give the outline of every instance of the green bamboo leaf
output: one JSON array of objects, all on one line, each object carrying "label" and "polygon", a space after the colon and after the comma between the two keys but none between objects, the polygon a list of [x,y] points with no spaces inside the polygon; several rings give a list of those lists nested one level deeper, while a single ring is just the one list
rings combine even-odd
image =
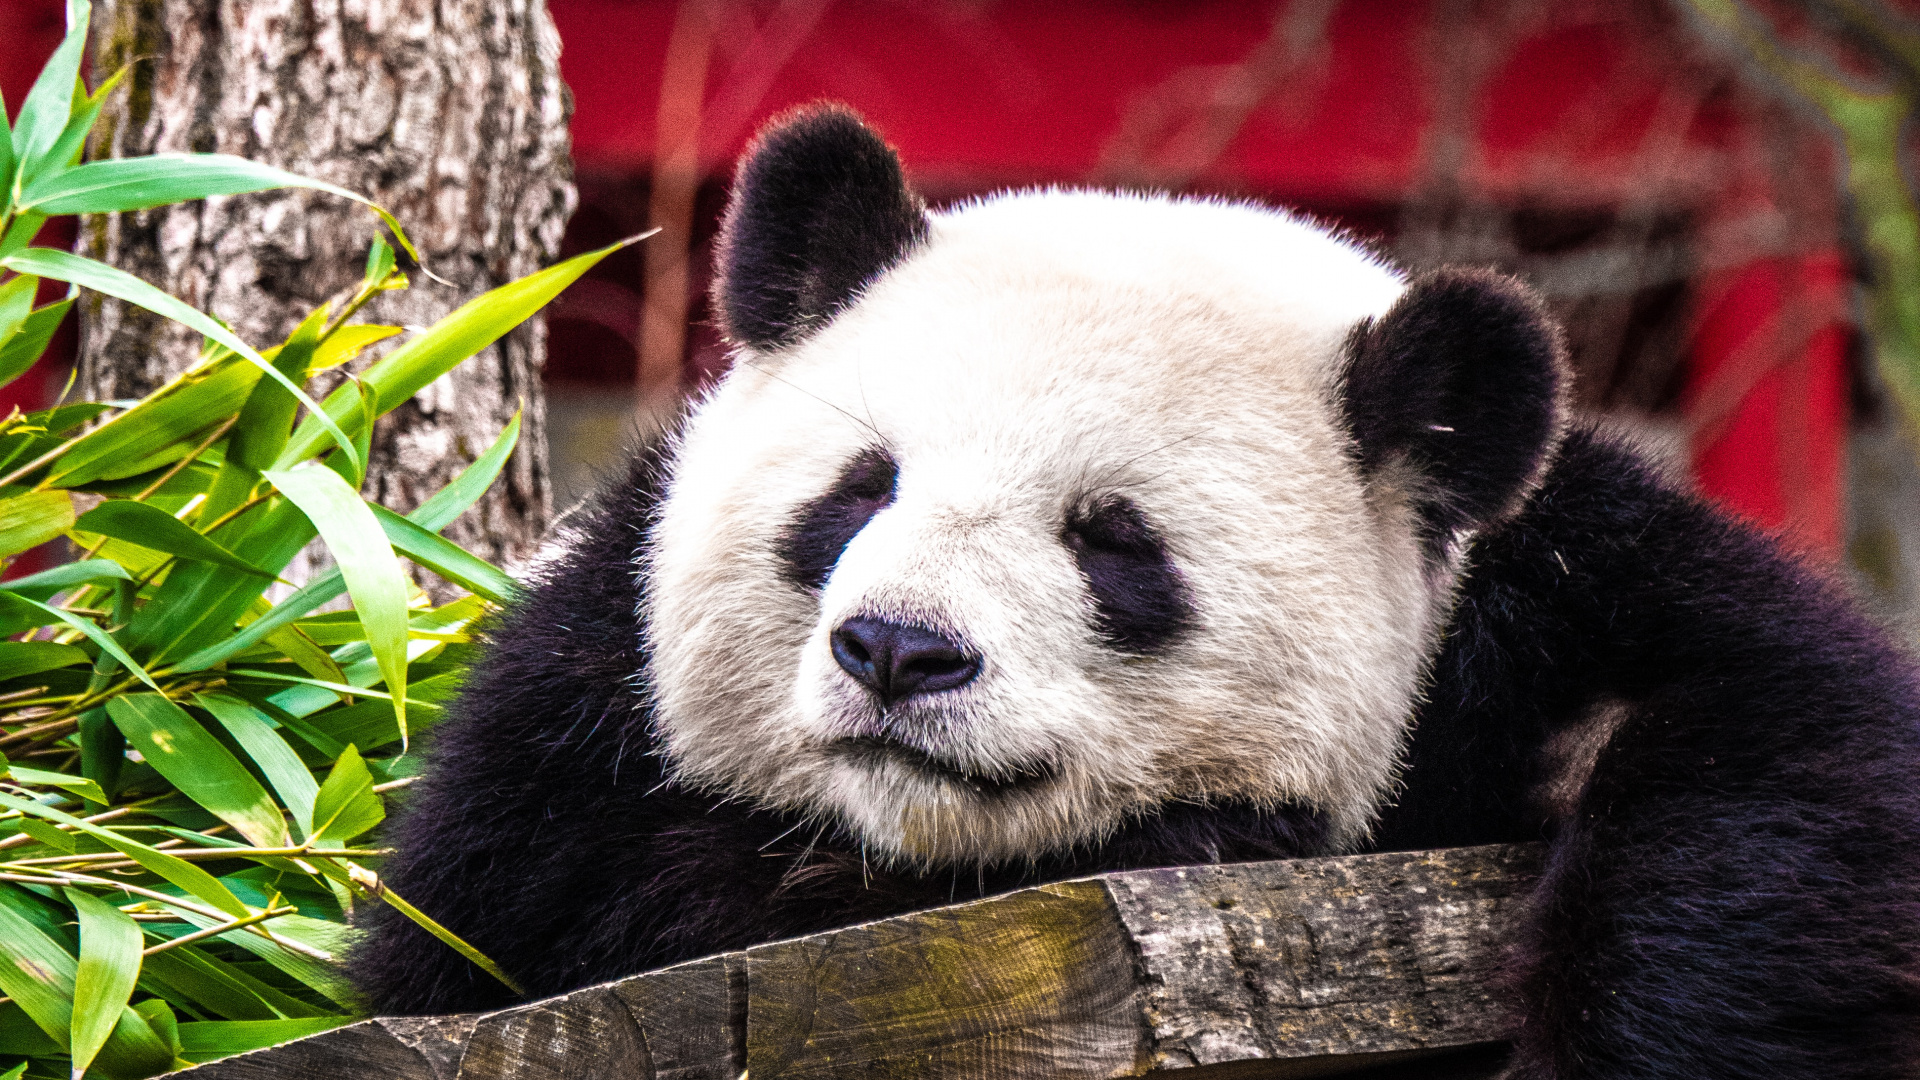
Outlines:
[{"label": "green bamboo leaf", "polygon": [[231,694],[217,692],[196,694],[196,703],[213,715],[259,767],[299,826],[303,838],[311,838],[313,831],[313,809],[319,786],[306,766],[264,715],[247,702]]},{"label": "green bamboo leaf", "polygon": [[[286,948],[255,934],[237,929],[215,935],[223,942],[238,946],[340,1005],[351,1008],[358,1000],[356,991],[333,964]],[[342,936],[348,928],[338,924],[319,923],[318,931],[314,925],[317,921],[290,915],[268,920],[264,925],[278,935],[308,945],[316,945],[331,958],[341,954],[346,946]],[[193,912],[180,912],[183,921],[203,929],[218,925],[215,921]]]},{"label": "green bamboo leaf", "polygon": [[377,288],[389,279],[396,265],[393,249],[385,243],[383,238],[376,236],[370,246],[366,262],[362,288],[367,289]]},{"label": "green bamboo leaf", "polygon": [[325,782],[321,785],[315,800],[313,842],[329,841],[348,842],[378,825],[385,817],[381,801],[373,789],[373,780],[356,748],[349,745],[336,761]]},{"label": "green bamboo leaf", "polygon": [[[640,238],[636,237],[574,258],[492,290],[467,303],[383,357],[361,376],[376,393],[376,413],[383,416],[441,375],[488,346],[527,319],[602,259]],[[281,470],[317,454],[324,443],[326,430],[319,416],[308,416],[276,463]],[[337,424],[346,422],[360,406],[352,387],[340,387],[326,398],[326,417]]]},{"label": "green bamboo leaf", "polygon": [[443,577],[497,603],[509,603],[518,595],[519,583],[509,575],[434,533],[381,506],[369,504],[374,514],[395,549]]},{"label": "green bamboo leaf", "polygon": [[[178,1059],[180,1051],[177,1016],[166,1002],[157,998],[150,998],[131,1007],[133,1012],[144,1021],[166,1049],[170,1059]],[[77,1073],[71,1080],[83,1080]]]},{"label": "green bamboo leaf", "polygon": [[285,820],[264,789],[226,747],[208,733],[189,713],[163,695],[142,693],[118,696],[107,703],[108,714],[145,761],[189,798],[230,825],[257,847],[281,847],[289,843]]},{"label": "green bamboo leaf", "polygon": [[72,526],[74,519],[72,501],[68,492],[55,490],[30,492],[0,501],[0,555],[10,555],[32,548],[53,538]]},{"label": "green bamboo leaf", "polygon": [[414,511],[406,515],[409,520],[435,533],[440,532],[473,505],[494,482],[515,449],[521,430],[521,410],[517,410],[490,448],[444,488],[430,497]]},{"label": "green bamboo leaf", "polygon": [[202,902],[235,918],[243,918],[250,914],[249,909],[222,884],[201,868],[125,836],[50,807],[0,792],[0,805],[67,826],[86,833],[125,855],[143,868],[163,878]]},{"label": "green bamboo leaf", "polygon": [[241,409],[260,377],[257,369],[230,357],[194,367],[131,408],[69,443],[53,463],[48,475],[52,482],[70,486],[136,474],[149,466],[128,469],[129,462],[149,462],[161,451],[172,447],[174,460],[192,451],[207,431]]},{"label": "green bamboo leaf", "polygon": [[[158,663],[190,654],[231,636],[235,626],[253,606],[269,584],[261,578],[207,563],[187,563],[176,568],[129,623],[123,640]],[[232,551],[245,551],[251,563],[277,573],[318,534],[297,505],[275,493],[263,503],[209,534]]]},{"label": "green bamboo leaf", "polygon": [[26,597],[0,590],[0,597],[31,606],[77,629],[124,666],[139,679],[157,691],[159,687],[143,667],[136,662],[111,636],[90,620]]},{"label": "green bamboo leaf", "polygon": [[93,780],[80,776],[31,768],[9,763],[3,771],[21,784],[62,789],[69,791],[99,805],[107,805],[109,801],[102,788]]},{"label": "green bamboo leaf", "polygon": [[22,275],[0,284],[0,342],[6,342],[23,327],[31,312],[39,281],[37,277]]},{"label": "green bamboo leaf", "polygon": [[344,867],[337,864],[343,860],[321,860],[315,866],[328,878],[345,883],[357,876],[361,879],[355,882],[440,940],[517,994],[525,996],[523,988],[492,960],[378,881],[377,877],[350,863]]},{"label": "green bamboo leaf", "polygon": [[355,324],[339,328],[316,349],[307,368],[309,373],[329,369],[353,360],[368,346],[402,333],[402,327],[370,324]]},{"label": "green bamboo leaf", "polygon": [[82,650],[74,646],[51,642],[33,641],[20,642],[0,641],[0,681],[7,680],[88,662],[92,659]]},{"label": "green bamboo leaf", "polygon": [[[464,513],[490,487],[515,449],[521,428],[521,414],[517,411],[492,446],[446,486],[406,516],[408,520],[436,533]],[[269,613],[226,640],[208,646],[182,660],[175,669],[182,672],[200,671],[220,663],[264,641],[271,634],[345,592],[344,580],[337,568],[310,582],[274,607]]]},{"label": "green bamboo leaf", "polygon": [[66,35],[44,67],[23,102],[13,130],[12,143],[18,170],[14,185],[16,193],[37,178],[69,118],[87,38],[90,7],[77,1],[69,3],[69,20]]},{"label": "green bamboo leaf", "polygon": [[237,1020],[264,1020],[328,1015],[327,1011],[288,995],[196,947],[180,946],[145,958],[142,984],[174,1001],[187,1003],[209,1014]]},{"label": "green bamboo leaf", "polygon": [[[132,70],[131,64],[121,68],[91,94],[83,97],[77,95],[71,114],[59,137],[47,153],[47,160],[67,167],[63,172],[46,174],[53,178],[70,171],[84,149],[85,140],[96,122],[107,98]],[[81,88],[76,83],[76,93]]]},{"label": "green bamboo leaf", "polygon": [[406,731],[404,702],[407,676],[407,595],[405,575],[373,512],[347,482],[328,469],[311,467],[292,471],[266,471],[263,475],[305,513],[333,554],[364,627],[375,658],[391,692],[402,731]]},{"label": "green bamboo leaf", "polygon": [[176,556],[214,563],[271,580],[276,576],[251,565],[225,548],[159,508],[148,503],[117,499],[103,502],[76,520],[73,526],[77,530],[115,538]]},{"label": "green bamboo leaf", "polygon": [[43,354],[73,303],[72,299],[64,299],[33,311],[16,333],[9,338],[0,335],[0,386],[4,386],[28,371]]},{"label": "green bamboo leaf", "polygon": [[34,240],[45,221],[45,216],[34,212],[23,212],[16,216],[12,223],[0,237],[0,259],[9,256],[27,247]]},{"label": "green bamboo leaf", "polygon": [[26,1069],[30,1063],[23,1061],[0,1075],[0,1080],[20,1080],[24,1075]]},{"label": "green bamboo leaf", "polygon": [[73,983],[78,961],[58,942],[6,904],[0,906],[0,991],[19,1005],[41,1030],[63,1047],[70,1045]]},{"label": "green bamboo leaf", "polygon": [[33,273],[89,288],[157,313],[195,330],[245,358],[269,378],[281,384],[316,415],[312,416],[349,456],[357,454],[344,432],[301,388],[237,336],[205,314],[133,276],[99,262],[56,249],[30,248],[0,258],[0,264],[19,273]]},{"label": "green bamboo leaf", "polygon": [[310,1018],[256,1021],[210,1021],[183,1023],[178,1027],[182,1053],[186,1060],[197,1063],[273,1046],[329,1030],[356,1021],[352,1016],[327,1016]]},{"label": "green bamboo leaf", "polygon": [[374,212],[415,260],[420,258],[399,223],[388,211],[352,190],[232,155],[168,153],[91,162],[23,184],[16,205],[48,215],[131,211],[220,195],[230,195],[293,187],[322,191],[359,203]]},{"label": "green bamboo leaf", "polygon": [[81,1077],[117,1027],[139,978],[143,937],[138,924],[118,908],[82,890],[70,888],[65,893],[77,912],[80,930],[80,950],[74,986],[70,1040],[71,1069],[75,1080]]},{"label": "green bamboo leaf", "polygon": [[4,94],[0,94],[0,221],[12,213],[12,199],[15,183],[15,162],[12,129],[7,120],[7,111],[4,104]]},{"label": "green bamboo leaf", "polygon": [[33,838],[36,842],[63,853],[71,853],[77,850],[78,846],[72,836],[38,819],[22,817],[14,820],[13,824],[22,832]]},{"label": "green bamboo leaf", "polygon": [[43,600],[49,599],[57,593],[74,585],[112,579],[131,581],[131,576],[118,563],[103,559],[89,559],[70,563],[7,582],[5,588],[22,596]]}]

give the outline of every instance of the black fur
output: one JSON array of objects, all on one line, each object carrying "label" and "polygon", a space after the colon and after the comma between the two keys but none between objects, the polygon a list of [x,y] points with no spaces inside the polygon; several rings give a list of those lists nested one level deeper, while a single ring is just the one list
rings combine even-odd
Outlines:
[{"label": "black fur", "polygon": [[923,202],[906,186],[898,156],[844,106],[803,106],[773,121],[750,148],[738,174],[720,231],[714,297],[725,335],[733,342],[764,349],[795,344],[851,302],[866,285],[924,241],[928,229]]},{"label": "black fur", "polygon": [[[1550,863],[1513,977],[1522,1019],[1515,1078],[1909,1077],[1920,1073],[1920,724],[1914,664],[1854,611],[1832,584],[1777,551],[1772,543],[1661,484],[1644,464],[1588,434],[1575,434],[1521,515],[1476,543],[1470,572],[1418,718],[1403,795],[1381,823],[1379,846],[1409,849],[1551,836]],[[1616,702],[1622,718],[1567,817],[1549,816],[1529,794],[1549,779],[1541,748],[1597,702]]]},{"label": "black fur", "polygon": [[[1920,680],[1912,663],[1850,609],[1833,587],[1753,532],[1665,485],[1631,454],[1579,430],[1554,454],[1564,373],[1558,335],[1523,287],[1492,274],[1448,271],[1416,280],[1396,308],[1352,335],[1342,402],[1363,472],[1403,477],[1435,545],[1474,527],[1466,577],[1417,716],[1402,791],[1375,836],[1381,850],[1548,838],[1549,863],[1512,963],[1508,1000],[1523,1021],[1510,1066],[1514,1080],[1750,1077],[1861,1080],[1920,1075]],[[494,631],[487,658],[432,740],[430,768],[389,837],[400,849],[383,870],[391,887],[501,963],[535,998],[693,957],[1050,880],[1110,869],[1296,856],[1326,851],[1325,821],[1309,811],[1171,805],[1094,847],[1030,866],[919,876],[866,866],[855,843],[784,816],[664,785],[648,719],[632,558],[652,520],[659,476],[645,460],[581,531],[583,539]],[[729,211],[720,304],[734,339],[760,345],[795,341],[923,236],[924,222],[886,147],[843,111],[805,112],[758,144]],[[1149,651],[1191,618],[1177,575],[1140,515],[1093,507],[1067,525],[1103,630],[1118,647]],[[380,1013],[447,1013],[509,1004],[507,990],[383,905],[369,905],[353,972]],[[892,461],[861,456],[835,491],[790,525],[779,552],[796,586],[818,587],[850,539],[892,495]],[[1562,746],[1599,708],[1616,721],[1588,769]]]},{"label": "black fur", "polygon": [[[796,819],[664,785],[646,710],[632,556],[651,520],[659,489],[658,466],[648,457],[577,530],[582,539],[490,634],[489,650],[449,715],[431,732],[428,769],[386,839],[400,849],[381,870],[384,883],[501,964],[536,998],[707,954],[1000,892],[1027,884],[1129,867],[1284,858],[1325,849],[1324,818],[1306,809],[1174,805],[1124,828],[1099,848],[1020,867],[919,875],[886,872],[864,860],[858,845],[839,834],[800,827]],[[383,904],[358,909],[369,935],[351,957],[352,973],[380,1014],[429,1014],[503,1007],[517,1000],[503,986]]]},{"label": "black fur", "polygon": [[[1814,1077],[1825,1080],[1911,1075],[1920,1023],[1920,720],[1913,667],[1817,576],[1691,497],[1669,490],[1629,454],[1578,431],[1520,513],[1482,535],[1415,731],[1404,792],[1377,833],[1380,848],[1411,848],[1551,837],[1553,854],[1513,975],[1513,1004],[1525,1017],[1515,1057],[1516,1077]],[[630,556],[650,518],[653,490],[644,469],[583,532],[587,538],[506,621],[453,715],[437,729],[430,770],[396,830],[388,883],[496,959],[536,997],[721,950],[1103,869],[1290,856],[1325,850],[1324,825],[1307,812],[1171,806],[1097,848],[1033,867],[925,877],[877,871],[843,836],[800,830],[786,817],[662,786],[644,709]],[[355,975],[381,1013],[431,1013],[504,1006],[511,994],[388,908],[362,908],[373,935],[354,957]],[[1632,705],[1567,818],[1548,817],[1528,795],[1541,780],[1542,747],[1598,701]]]},{"label": "black fur", "polygon": [[775,547],[789,581],[807,590],[822,589],[844,550],[879,510],[893,502],[899,472],[896,463],[883,449],[871,448],[861,451],[847,465],[830,491],[808,503],[783,531]]},{"label": "black fur", "polygon": [[1160,652],[1174,642],[1191,624],[1193,613],[1185,584],[1169,557],[1164,544],[1134,503],[1122,497],[1110,496],[1068,515],[1062,538],[1072,552],[1095,605],[1095,623],[1105,641],[1120,651],[1144,655]]},{"label": "black fur", "polygon": [[1510,511],[1551,455],[1560,419],[1566,365],[1560,332],[1531,291],[1517,281],[1490,271],[1448,268],[1417,277],[1386,316],[1360,324],[1349,338],[1342,402],[1364,474],[1373,475],[1400,461],[1413,469],[1415,506],[1431,540],[1442,544],[1459,529],[1483,526]]}]

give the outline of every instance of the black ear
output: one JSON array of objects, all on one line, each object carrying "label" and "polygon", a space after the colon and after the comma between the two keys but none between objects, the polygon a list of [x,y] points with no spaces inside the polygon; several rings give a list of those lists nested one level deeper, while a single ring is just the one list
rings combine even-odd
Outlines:
[{"label": "black ear", "polygon": [[1349,338],[1342,403],[1363,471],[1370,479],[1398,466],[1412,473],[1404,478],[1430,538],[1443,543],[1454,531],[1487,525],[1516,510],[1551,461],[1565,422],[1566,361],[1562,335],[1533,292],[1517,280],[1487,270],[1442,269],[1416,278],[1385,316],[1360,324]]},{"label": "black ear", "polygon": [[928,227],[923,202],[906,186],[898,156],[880,137],[843,105],[804,106],[775,119],[756,137],[737,173],[718,242],[715,300],[725,334],[732,342],[763,348],[794,344],[834,315],[864,287],[925,239]]}]

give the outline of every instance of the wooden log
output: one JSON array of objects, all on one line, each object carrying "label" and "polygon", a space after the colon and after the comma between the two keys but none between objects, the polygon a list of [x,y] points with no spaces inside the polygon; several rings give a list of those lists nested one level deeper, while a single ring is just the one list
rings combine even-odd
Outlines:
[{"label": "wooden log", "polygon": [[1366,1071],[1366,1076],[1492,1076],[1510,1023],[1491,989],[1510,928],[1539,872],[1539,845],[1501,845],[1436,851],[1125,872],[1056,884],[717,956],[475,1018],[377,1019],[190,1070],[193,1080],[335,1080],[344,1073],[373,1080],[719,1080],[834,1077],[1102,1078],[1198,1068],[1190,1077],[1306,1077]]}]

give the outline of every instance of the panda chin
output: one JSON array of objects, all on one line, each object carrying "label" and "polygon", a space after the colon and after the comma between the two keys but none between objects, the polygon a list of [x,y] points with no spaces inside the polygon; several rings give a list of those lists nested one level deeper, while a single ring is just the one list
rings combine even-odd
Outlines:
[{"label": "panda chin", "polygon": [[857,766],[877,772],[889,765],[952,787],[962,788],[984,798],[1002,798],[1043,788],[1057,778],[1058,768],[1050,762],[1041,761],[1012,766],[993,772],[976,771],[896,739],[884,736],[862,735],[839,740],[832,745],[836,756]]}]

